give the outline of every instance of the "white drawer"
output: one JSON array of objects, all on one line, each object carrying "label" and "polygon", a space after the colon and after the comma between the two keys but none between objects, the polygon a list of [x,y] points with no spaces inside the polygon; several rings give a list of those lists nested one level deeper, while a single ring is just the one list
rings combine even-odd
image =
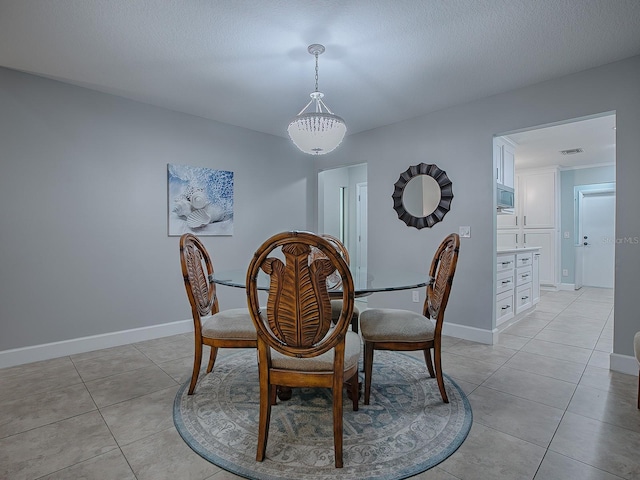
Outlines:
[{"label": "white drawer", "polygon": [[500,294],[508,290],[512,290],[515,286],[514,270],[507,270],[502,272],[501,272],[496,275],[496,295]]},{"label": "white drawer", "polygon": [[516,270],[516,285],[519,286],[532,281],[532,266],[522,267]]},{"label": "white drawer", "polygon": [[514,293],[513,289],[496,296],[496,326],[514,317]]},{"label": "white drawer", "polygon": [[518,268],[532,265],[533,261],[533,257],[532,252],[528,252],[530,253],[518,253],[516,256],[516,267]]},{"label": "white drawer", "polygon": [[515,268],[515,255],[511,254],[506,255],[497,255],[497,273],[507,270]]},{"label": "white drawer", "polygon": [[528,283],[521,286],[517,286],[515,292],[515,313],[518,314],[532,306],[532,292],[531,283]]}]

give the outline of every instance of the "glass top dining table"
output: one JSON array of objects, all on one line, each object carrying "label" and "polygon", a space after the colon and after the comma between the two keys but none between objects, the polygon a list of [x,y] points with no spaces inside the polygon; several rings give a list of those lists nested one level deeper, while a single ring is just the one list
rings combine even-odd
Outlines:
[{"label": "glass top dining table", "polygon": [[[425,273],[396,269],[384,269],[377,271],[369,270],[365,272],[361,271],[353,273],[355,292],[356,297],[366,296],[378,292],[404,290],[423,287],[429,283],[430,277]],[[215,271],[213,277],[212,281],[217,284],[240,288],[246,288],[246,270],[229,270],[225,271]],[[258,276],[258,290],[269,290],[269,277],[261,271]],[[342,290],[338,288],[331,291],[336,293]]]}]

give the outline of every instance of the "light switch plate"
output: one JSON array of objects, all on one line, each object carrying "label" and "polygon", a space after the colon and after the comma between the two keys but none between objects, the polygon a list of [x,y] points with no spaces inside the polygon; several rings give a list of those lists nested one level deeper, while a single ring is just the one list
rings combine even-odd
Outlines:
[{"label": "light switch plate", "polygon": [[459,229],[459,236],[464,238],[468,238],[471,236],[470,233],[470,226],[460,226]]}]

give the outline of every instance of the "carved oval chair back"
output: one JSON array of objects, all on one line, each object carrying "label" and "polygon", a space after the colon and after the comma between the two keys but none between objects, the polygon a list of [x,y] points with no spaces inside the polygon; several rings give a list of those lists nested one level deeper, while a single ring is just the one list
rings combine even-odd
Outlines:
[{"label": "carved oval chair back", "polygon": [[[360,351],[360,340],[358,335],[348,330],[354,304],[354,285],[348,266],[342,257],[329,241],[313,233],[296,231],[277,234],[265,241],[255,254],[247,270],[247,291],[249,307],[258,337],[258,355],[260,390],[260,405],[257,460],[262,461],[265,455],[270,418],[271,406],[275,401],[276,386],[293,387],[323,387],[332,389],[335,466],[342,467],[342,391],[344,383],[348,380],[354,411],[358,408],[358,391],[357,370]],[[331,304],[326,277],[337,271],[342,283],[341,312],[335,325],[331,322]],[[270,277],[266,311],[261,309],[258,297],[257,279],[260,270]],[[312,248],[317,248],[322,254],[321,258],[309,261]]]}]

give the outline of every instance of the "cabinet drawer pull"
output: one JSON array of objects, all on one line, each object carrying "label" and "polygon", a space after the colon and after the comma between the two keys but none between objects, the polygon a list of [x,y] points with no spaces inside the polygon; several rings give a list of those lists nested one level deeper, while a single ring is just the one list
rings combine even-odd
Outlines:
[{"label": "cabinet drawer pull", "polygon": [[501,310],[505,310],[511,308],[511,306],[509,305],[505,305],[507,306],[503,306],[501,309]]},{"label": "cabinet drawer pull", "polygon": [[504,280],[506,281],[502,281],[502,285],[503,285],[511,283],[511,280]]},{"label": "cabinet drawer pull", "polygon": [[507,261],[505,262],[501,262],[502,265],[508,265],[512,263],[511,261]]},{"label": "cabinet drawer pull", "polygon": [[522,277],[520,278],[524,279],[528,277],[530,275],[528,274],[524,274],[520,276]]},{"label": "cabinet drawer pull", "polygon": [[528,296],[525,296],[521,297],[521,300],[526,300],[530,297]]}]

